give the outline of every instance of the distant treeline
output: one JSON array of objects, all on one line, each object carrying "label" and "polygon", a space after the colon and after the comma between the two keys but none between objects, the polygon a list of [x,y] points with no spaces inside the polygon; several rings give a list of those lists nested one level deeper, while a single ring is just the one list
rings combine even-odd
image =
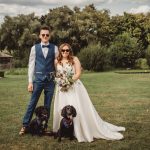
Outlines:
[{"label": "distant treeline", "polygon": [[39,29],[43,24],[50,26],[53,30],[53,36],[51,40],[54,44],[58,45],[64,42],[70,43],[76,56],[77,54],[81,61],[83,68],[89,70],[99,71],[111,68],[149,68],[150,62],[150,13],[144,14],[133,14],[125,13],[122,15],[111,16],[109,10],[97,10],[93,4],[90,5],[86,6],[82,9],[75,6],[73,10],[66,6],[50,9],[46,15],[38,17],[33,13],[28,15],[21,14],[14,17],[5,16],[4,21],[1,25],[0,30],[0,50],[2,51],[6,49],[14,56],[15,62],[14,62],[16,67],[26,67],[28,63],[28,59],[30,51],[31,46],[39,41],[38,34],[39,36]]}]

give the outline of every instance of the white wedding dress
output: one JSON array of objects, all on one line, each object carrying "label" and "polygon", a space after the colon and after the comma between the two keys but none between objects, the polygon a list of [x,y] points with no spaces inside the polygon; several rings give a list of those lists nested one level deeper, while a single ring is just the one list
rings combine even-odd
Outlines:
[{"label": "white wedding dress", "polygon": [[[74,125],[74,134],[78,141],[79,142],[91,142],[95,139],[94,138],[98,139],[100,138],[108,140],[119,140],[123,138],[123,135],[117,131],[125,131],[125,128],[123,127],[116,126],[107,122],[103,121],[95,109],[84,86],[80,80],[77,80],[70,89],[66,92],[62,92],[61,93],[60,88],[57,84],[56,87],[56,91],[54,103],[53,130],[56,133],[59,128],[60,122],[62,118],[61,115],[61,111],[63,107],[67,105],[71,105],[74,106],[77,112],[77,116],[73,119]],[[74,67],[71,66],[67,64],[64,66],[58,64],[57,66],[57,70],[60,71],[66,70],[68,71],[73,70],[74,72]]]}]

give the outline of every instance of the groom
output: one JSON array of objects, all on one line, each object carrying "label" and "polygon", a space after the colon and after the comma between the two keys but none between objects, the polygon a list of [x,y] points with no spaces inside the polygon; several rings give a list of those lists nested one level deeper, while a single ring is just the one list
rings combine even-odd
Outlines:
[{"label": "groom", "polygon": [[[19,133],[19,135],[23,135],[25,133],[30,122],[34,111],[42,91],[43,89],[44,91],[44,107],[45,105],[48,109],[49,115],[48,117],[50,117],[50,108],[55,86],[53,79],[54,79],[54,70],[55,72],[54,61],[55,57],[57,57],[58,53],[58,48],[54,45],[50,43],[49,42],[51,36],[51,32],[49,28],[50,27],[44,26],[42,28],[41,26],[39,37],[41,41],[41,43],[37,44],[34,45],[31,49],[29,60],[28,77],[29,78],[28,91],[32,93],[30,101],[23,119],[23,125]],[[34,76],[34,81],[33,79]]]}]

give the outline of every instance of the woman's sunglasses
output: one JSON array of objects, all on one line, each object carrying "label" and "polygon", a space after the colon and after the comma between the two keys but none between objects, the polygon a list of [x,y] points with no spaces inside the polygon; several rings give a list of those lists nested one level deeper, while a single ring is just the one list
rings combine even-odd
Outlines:
[{"label": "woman's sunglasses", "polygon": [[44,36],[49,37],[49,34],[42,34],[42,37],[46,37]]},{"label": "woman's sunglasses", "polygon": [[71,50],[69,49],[61,49],[61,52],[65,53],[63,52],[69,52]]}]

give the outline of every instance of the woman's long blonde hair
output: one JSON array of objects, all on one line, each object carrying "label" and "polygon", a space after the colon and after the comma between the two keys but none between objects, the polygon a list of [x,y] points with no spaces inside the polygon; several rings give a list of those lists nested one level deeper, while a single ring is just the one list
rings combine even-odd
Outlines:
[{"label": "woman's long blonde hair", "polygon": [[73,52],[71,47],[68,43],[64,43],[60,45],[59,48],[59,54],[57,58],[58,63],[61,64],[63,63],[61,62],[63,57],[62,54],[62,52],[61,52],[64,46],[67,46],[68,47],[70,51],[69,52],[68,58],[66,59],[68,59],[68,63],[72,65],[74,64],[73,57]]}]

